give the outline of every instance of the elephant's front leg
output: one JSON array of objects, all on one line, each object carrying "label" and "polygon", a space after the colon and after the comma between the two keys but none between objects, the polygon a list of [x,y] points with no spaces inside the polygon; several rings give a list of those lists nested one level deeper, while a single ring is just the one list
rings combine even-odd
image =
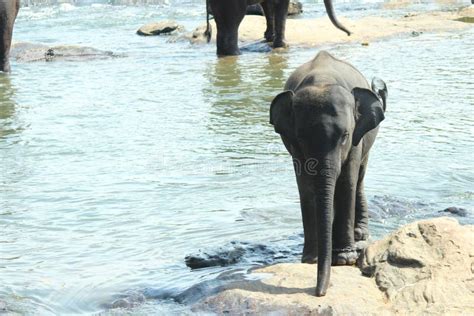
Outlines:
[{"label": "elephant's front leg", "polygon": [[242,0],[210,0],[210,5],[213,13],[217,28],[216,42],[217,44],[217,55],[222,56],[235,55],[239,55],[240,51],[238,45],[238,28],[246,13],[247,2]]},{"label": "elephant's front leg", "polygon": [[356,242],[357,241],[367,240],[369,236],[368,225],[368,206],[364,190],[364,180],[367,164],[368,156],[361,165],[359,173],[359,177],[356,192],[355,220],[354,237]]},{"label": "elephant's front leg", "polygon": [[262,2],[261,5],[263,9],[265,15],[267,28],[264,34],[265,40],[268,42],[273,42],[274,38],[274,22],[275,14],[273,2],[271,0],[267,0]]},{"label": "elephant's front leg", "polygon": [[293,158],[293,162],[296,176],[299,193],[304,233],[304,245],[301,263],[308,263],[312,264],[317,262],[318,254],[317,229],[315,195],[316,197],[314,182],[306,172],[303,159]]},{"label": "elephant's front leg", "polygon": [[0,71],[5,72],[10,72],[9,54],[12,40],[12,34],[15,20],[19,10],[20,4],[19,0],[10,0],[8,1],[0,1]]},{"label": "elephant's front leg", "polygon": [[274,48],[286,47],[285,38],[285,33],[286,21],[288,12],[289,0],[274,0],[275,12],[274,18],[275,30],[275,34],[273,44]]},{"label": "elephant's front leg", "polygon": [[357,182],[358,170],[354,164],[349,163],[342,171],[338,179],[336,187],[334,200],[335,202],[335,214],[333,226],[333,265],[354,265],[358,256],[355,248],[354,233],[355,211],[355,206]]}]

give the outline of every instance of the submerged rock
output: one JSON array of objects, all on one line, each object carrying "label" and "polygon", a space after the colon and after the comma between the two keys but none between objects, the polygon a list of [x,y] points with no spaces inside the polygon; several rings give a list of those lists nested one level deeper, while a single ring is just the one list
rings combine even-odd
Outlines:
[{"label": "submerged rock", "polygon": [[90,47],[71,45],[48,46],[41,44],[22,42],[13,44],[10,56],[20,62],[51,61],[59,60],[76,61],[102,59],[112,58],[121,56],[109,51],[104,51]]},{"label": "submerged rock", "polygon": [[326,296],[315,298],[314,293],[316,281],[316,265],[285,263],[254,270],[243,280],[222,286],[217,294],[205,298],[193,305],[193,310],[197,312],[202,311],[220,314],[253,315],[267,314],[286,315],[360,315],[399,314],[407,315],[418,314],[474,314],[474,280],[473,276],[474,256],[474,226],[461,226],[456,220],[449,218],[439,218],[411,223],[405,226],[385,238],[370,245],[359,259],[360,268],[345,266],[332,267],[330,285]]},{"label": "submerged rock", "polygon": [[176,22],[172,21],[168,20],[170,21],[162,21],[155,23],[150,23],[145,25],[138,29],[136,33],[139,35],[146,36],[152,36],[164,34],[169,34],[177,30],[180,30],[184,28]]},{"label": "submerged rock", "polygon": [[466,217],[468,214],[468,210],[464,209],[465,208],[453,207],[449,207],[441,211],[438,212],[443,213],[450,213],[454,215],[456,215],[462,217]]},{"label": "submerged rock", "polygon": [[201,251],[196,254],[187,255],[185,258],[185,262],[188,267],[192,269],[196,269],[217,266],[226,266],[242,262],[250,264],[272,264],[278,262],[283,262],[293,260],[299,255],[302,248],[298,245],[294,247],[274,246],[274,247],[261,244],[254,244],[243,242],[232,242],[227,247],[221,248],[215,251]]}]

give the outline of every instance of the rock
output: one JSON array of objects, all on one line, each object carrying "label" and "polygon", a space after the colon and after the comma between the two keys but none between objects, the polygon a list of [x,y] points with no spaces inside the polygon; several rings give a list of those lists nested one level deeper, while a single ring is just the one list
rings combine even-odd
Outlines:
[{"label": "rock", "polygon": [[468,214],[468,210],[467,210],[463,208],[454,207],[450,207],[438,212],[443,213],[450,213],[454,215],[456,215],[462,217],[466,217]]},{"label": "rock", "polygon": [[293,263],[282,263],[254,270],[238,281],[228,284],[220,284],[219,293],[204,298],[194,304],[192,308],[194,312],[210,312],[218,314],[243,315],[259,315],[263,314],[286,315],[417,315],[474,314],[474,234],[474,226],[462,226],[453,218],[437,218],[431,220],[419,221],[405,226],[385,238],[370,245],[363,253],[359,259],[360,268],[345,266],[332,267],[330,285],[326,296],[315,298],[314,293],[316,282],[316,265]]},{"label": "rock", "polygon": [[278,262],[286,262],[299,256],[301,251],[301,247],[298,243],[287,246],[269,246],[261,244],[255,244],[244,242],[239,242],[233,241],[228,246],[212,251],[201,251],[197,254],[187,255],[185,258],[186,265],[192,269],[196,269],[217,266],[227,266],[241,262],[249,264],[272,264]]},{"label": "rock", "polygon": [[24,42],[12,44],[12,49],[10,53],[11,57],[15,59],[19,62],[51,61],[61,60],[66,61],[80,61],[121,57],[121,55],[117,55],[110,51],[106,51],[84,46],[70,45],[46,46],[47,45]]},{"label": "rock", "polygon": [[317,299],[314,295],[316,280],[316,265],[294,264],[278,264],[253,271],[251,275],[254,280],[239,283],[216,295],[209,297],[193,306],[193,311],[207,311],[222,315],[226,314],[233,315],[363,315],[371,314],[377,315],[379,311],[383,310],[386,304],[382,294],[374,284],[373,279],[362,277],[359,270],[355,267],[343,266],[332,269],[330,290],[326,296]]},{"label": "rock", "polygon": [[[206,34],[207,26],[206,24],[198,27],[189,35],[187,37],[189,38],[190,42],[194,44],[199,43],[207,43],[207,38]],[[211,35],[212,33],[212,25],[211,27]]]},{"label": "rock", "polygon": [[419,36],[424,32],[412,31],[411,34],[414,38],[415,37]]},{"label": "rock", "polygon": [[288,16],[293,16],[301,14],[303,11],[303,6],[301,2],[297,1],[290,1],[288,9]]},{"label": "rock", "polygon": [[363,253],[360,259],[360,269],[366,275],[375,277],[375,282],[380,290],[392,304],[392,310],[404,314],[423,313],[430,314],[474,314],[474,226],[461,226],[455,219],[447,218],[439,218],[412,223],[404,227],[389,236],[369,246]]},{"label": "rock", "polygon": [[178,24],[174,21],[161,21],[161,22],[146,24],[136,31],[138,35],[147,36],[153,36],[163,34],[168,34],[174,32],[174,31],[183,29],[183,27]]}]

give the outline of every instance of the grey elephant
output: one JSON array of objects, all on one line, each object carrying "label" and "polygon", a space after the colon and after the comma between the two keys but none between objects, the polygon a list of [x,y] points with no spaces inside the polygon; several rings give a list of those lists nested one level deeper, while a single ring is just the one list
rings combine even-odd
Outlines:
[{"label": "grey elephant", "polygon": [[20,6],[20,0],[2,0],[0,3],[0,71],[6,72],[10,72],[9,54],[11,45],[13,28],[15,20],[19,10]]},{"label": "grey elephant", "polygon": [[367,167],[369,151],[373,144],[386,109],[387,87],[381,79],[374,79],[371,87],[361,73],[350,64],[337,59],[327,52],[321,50],[315,58],[296,69],[287,81],[283,92],[277,95],[271,103],[270,120],[293,159],[300,199],[304,233],[303,263],[318,263],[316,296],[325,296],[329,283],[331,265],[353,265],[357,258],[355,242],[368,239],[368,212],[364,189],[364,178]]},{"label": "grey elephant", "polygon": [[[232,55],[239,55],[240,51],[238,45],[238,28],[246,13],[247,6],[261,3],[266,19],[267,27],[264,35],[266,42],[273,42],[273,48],[285,47],[285,29],[289,3],[289,0],[206,0],[207,10],[207,28],[206,33],[208,41],[210,41],[211,33],[209,22],[209,9],[211,9],[216,23],[217,29],[216,41],[217,43],[217,54],[221,56]],[[338,28],[350,35],[350,31],[343,26],[337,19],[335,15],[332,0],[324,0],[325,7],[331,22]]]}]

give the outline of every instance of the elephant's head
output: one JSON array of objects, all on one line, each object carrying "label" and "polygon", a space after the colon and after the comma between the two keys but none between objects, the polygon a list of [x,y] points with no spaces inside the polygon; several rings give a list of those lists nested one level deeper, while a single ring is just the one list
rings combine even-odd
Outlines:
[{"label": "elephant's head", "polygon": [[312,177],[316,190],[316,208],[318,240],[318,280],[316,290],[316,295],[321,296],[325,295],[329,282],[330,269],[332,257],[332,227],[334,194],[336,181],[340,174],[343,164],[347,162],[351,149],[362,150],[362,139],[368,132],[377,127],[384,118],[384,102],[378,94],[368,89],[356,88],[350,91],[339,85],[331,84],[329,85],[313,85],[300,89],[295,93],[291,91],[286,91],[276,96],[271,104],[270,117],[270,123],[274,125],[275,131],[281,135],[287,145],[294,159],[302,165],[301,171]]}]

